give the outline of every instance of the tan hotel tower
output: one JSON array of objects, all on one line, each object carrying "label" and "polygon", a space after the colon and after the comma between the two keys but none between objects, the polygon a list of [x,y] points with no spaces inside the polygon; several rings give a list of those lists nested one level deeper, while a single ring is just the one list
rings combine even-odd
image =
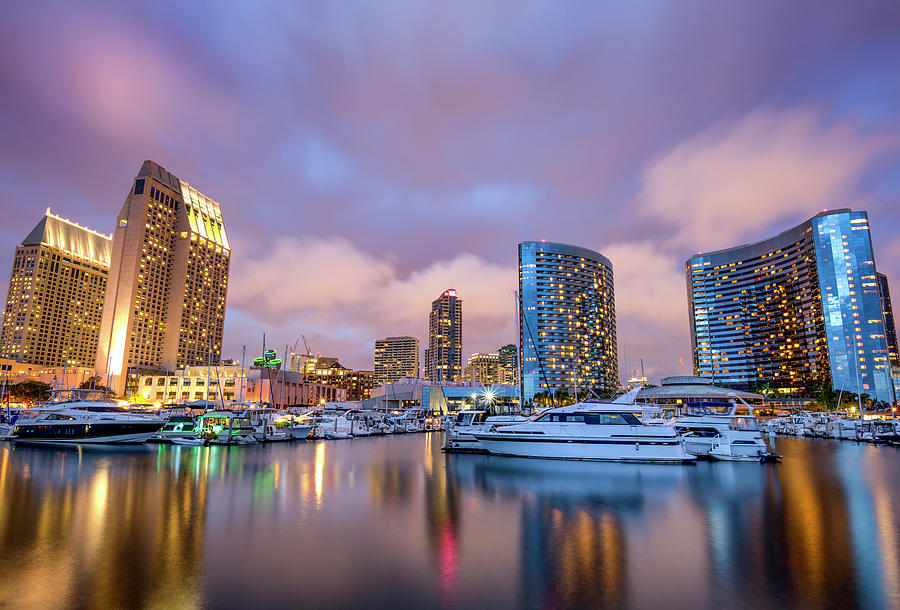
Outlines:
[{"label": "tan hotel tower", "polygon": [[119,396],[124,395],[129,380],[135,383],[141,371],[156,370],[172,371],[183,366],[206,364],[210,354],[213,364],[218,363],[221,353],[230,257],[230,249],[218,202],[212,200],[152,161],[145,161],[133,182],[118,217],[113,237],[111,262],[96,360],[96,371]]},{"label": "tan hotel tower", "polygon": [[110,258],[111,238],[51,214],[49,207],[46,214],[15,250],[6,305],[0,330],[0,356],[22,363],[52,367],[72,367],[93,368],[96,353]]}]

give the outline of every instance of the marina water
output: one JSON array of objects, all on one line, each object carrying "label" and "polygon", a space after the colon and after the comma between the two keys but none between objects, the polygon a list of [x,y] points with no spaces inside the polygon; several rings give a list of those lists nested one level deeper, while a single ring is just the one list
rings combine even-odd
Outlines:
[{"label": "marina water", "polygon": [[777,439],[781,464],[701,463],[693,466],[563,462],[478,455],[442,455],[440,433],[243,447],[37,447],[0,443],[0,607],[295,607],[375,608],[388,606],[481,608],[564,607],[772,608],[789,606],[886,608],[900,606],[900,449],[827,440]]}]

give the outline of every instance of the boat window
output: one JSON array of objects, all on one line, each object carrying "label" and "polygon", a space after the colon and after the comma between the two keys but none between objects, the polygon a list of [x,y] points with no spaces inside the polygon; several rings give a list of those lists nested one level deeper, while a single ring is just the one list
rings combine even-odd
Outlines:
[{"label": "boat window", "polygon": [[587,423],[597,425],[642,425],[640,421],[631,413],[594,413],[589,416]]},{"label": "boat window", "polygon": [[113,406],[82,406],[74,405],[70,408],[77,410],[92,412],[115,412],[126,413],[129,411],[123,407]]},{"label": "boat window", "polygon": [[756,421],[754,418],[744,417],[735,418],[733,424],[735,430],[754,431],[759,429]]},{"label": "boat window", "polygon": [[571,423],[585,423],[585,414],[567,414],[565,417],[565,421]]}]

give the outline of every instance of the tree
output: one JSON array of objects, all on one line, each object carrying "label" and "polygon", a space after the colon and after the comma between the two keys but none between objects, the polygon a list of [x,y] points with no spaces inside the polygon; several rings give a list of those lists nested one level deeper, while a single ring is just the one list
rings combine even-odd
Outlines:
[{"label": "tree", "polygon": [[50,385],[42,382],[31,380],[25,380],[11,385],[9,389],[10,400],[16,402],[20,402],[33,405],[38,402],[46,401],[50,396]]}]

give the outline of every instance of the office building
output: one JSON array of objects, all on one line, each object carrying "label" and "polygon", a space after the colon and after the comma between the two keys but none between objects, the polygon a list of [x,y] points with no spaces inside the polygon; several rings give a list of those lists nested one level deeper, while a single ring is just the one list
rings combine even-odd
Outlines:
[{"label": "office building", "polygon": [[78,225],[53,214],[49,210],[15,250],[6,305],[0,330],[0,357],[46,367],[93,367],[97,349],[103,303],[108,281],[111,241],[109,237]]},{"label": "office building", "polygon": [[519,244],[519,286],[520,294],[519,347],[521,358],[519,365],[521,391],[525,402],[531,401],[536,394],[564,390],[569,394],[589,390],[597,393],[613,391],[618,387],[615,301],[612,264],[605,256],[586,248],[557,243],[524,242]]},{"label": "office building", "polygon": [[124,204],[118,216],[113,237],[109,284],[105,300],[96,363],[97,372],[108,380],[109,387],[119,394],[125,392],[127,383],[135,384],[140,370],[173,370],[187,366],[206,364],[210,358],[215,365],[220,359],[230,259],[230,247],[218,203],[152,161],[145,161],[130,187]]},{"label": "office building", "polygon": [[498,352],[500,363],[500,383],[518,385],[518,350],[515,344],[509,344],[499,348]]},{"label": "office building", "polygon": [[876,273],[883,320],[885,328],[885,334],[888,352],[890,367],[895,368],[900,367],[900,351],[898,351],[898,346],[895,321],[892,309],[892,305],[887,276],[881,273]]},{"label": "office building", "polygon": [[767,387],[788,395],[813,395],[822,386],[867,394],[879,400],[893,401],[886,332],[867,213],[841,209],[821,213],[797,226],[761,242],[692,256],[685,264],[695,374],[711,379],[714,383],[753,392]]},{"label": "office building", "polygon": [[498,353],[475,353],[470,356],[465,369],[464,381],[488,384],[497,384],[501,383],[500,378],[500,358]]},{"label": "office building", "polygon": [[426,379],[434,382],[459,381],[463,376],[462,349],[463,333],[463,315],[462,311],[463,301],[458,295],[456,289],[448,289],[443,292],[439,298],[433,301],[429,319],[429,345],[425,352]]},{"label": "office building", "polygon": [[374,377],[377,384],[393,383],[402,378],[418,379],[420,373],[419,354],[419,339],[409,336],[398,336],[375,340],[374,352]]}]

